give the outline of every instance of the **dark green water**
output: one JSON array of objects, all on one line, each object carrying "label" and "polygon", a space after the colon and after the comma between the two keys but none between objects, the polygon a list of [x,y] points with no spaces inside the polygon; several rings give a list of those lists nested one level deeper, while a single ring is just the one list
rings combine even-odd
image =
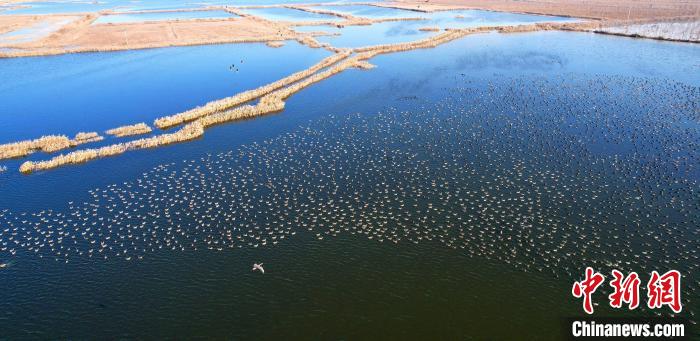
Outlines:
[{"label": "dark green water", "polygon": [[[219,126],[197,141],[22,177],[13,170],[0,174],[1,240],[8,243],[0,258],[13,264],[0,272],[5,297],[0,304],[0,336],[7,338],[265,338],[392,339],[397,338],[560,339],[564,317],[582,316],[581,303],[570,295],[572,282],[581,278],[586,265],[608,274],[610,268],[639,272],[645,282],[650,271],[680,270],[683,275],[683,315],[693,319],[698,310],[698,233],[700,206],[698,159],[700,86],[697,46],[572,33],[545,33],[473,36],[433,49],[376,57],[376,70],[345,72],[292,96],[281,114]],[[627,315],[626,311],[606,309],[608,288],[601,288],[595,297],[597,316]],[[249,271],[254,261],[265,263],[266,275]],[[636,315],[654,314],[643,308]]]}]

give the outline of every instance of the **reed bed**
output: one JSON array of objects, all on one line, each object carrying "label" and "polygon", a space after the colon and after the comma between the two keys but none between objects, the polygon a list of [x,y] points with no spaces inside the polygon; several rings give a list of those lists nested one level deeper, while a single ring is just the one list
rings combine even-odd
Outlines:
[{"label": "reed bed", "polygon": [[428,4],[427,6],[418,6],[411,4],[402,4],[395,2],[391,2],[386,4],[380,3],[370,3],[367,5],[384,8],[398,9],[417,12],[426,13],[431,13],[437,11],[455,10],[464,9],[464,7],[459,7],[455,6],[451,7],[443,6],[437,7],[438,6]]},{"label": "reed bed", "polygon": [[93,132],[87,133],[81,132],[71,139],[64,135],[48,135],[32,140],[27,140],[0,145],[0,159],[8,159],[26,156],[37,151],[49,153],[77,146],[86,143],[98,141],[104,138]]},{"label": "reed bed", "polygon": [[222,99],[210,102],[204,105],[184,112],[169,116],[159,118],[154,121],[155,126],[162,129],[168,128],[182,123],[190,121],[221,111],[229,109],[233,107],[266,95],[273,91],[293,83],[350,56],[351,51],[344,51],[325,58],[318,63],[308,68],[269,84]]},{"label": "reed bed", "polygon": [[312,48],[318,48],[322,47],[322,44],[317,40],[313,37],[308,35],[304,35],[296,38],[297,41],[302,44]]},{"label": "reed bed", "polygon": [[314,36],[310,35],[306,35],[301,37],[295,38],[298,42],[311,48],[323,48],[329,50],[329,51],[337,53],[342,50],[335,47],[334,47],[328,43],[322,43],[317,40]]},{"label": "reed bed", "polygon": [[3,52],[0,53],[0,58],[13,58],[20,57],[43,56],[56,55],[74,53],[101,52],[109,52],[129,50],[136,50],[169,47],[191,46],[202,45],[226,44],[237,43],[258,43],[272,41],[277,41],[281,39],[296,39],[293,34],[279,36],[279,35],[262,36],[254,38],[232,38],[189,41],[180,41],[168,43],[160,43],[136,45],[124,46],[115,46],[95,48],[84,48],[80,47],[74,48],[65,48],[30,50],[23,50],[18,48],[19,51]]},{"label": "reed bed", "polygon": [[232,121],[259,116],[283,110],[285,105],[285,104],[279,97],[267,95],[262,97],[257,105],[245,105],[231,109],[226,111],[220,112],[203,117],[194,122],[206,128],[219,124]]},{"label": "reed bed", "polygon": [[[395,18],[381,18],[373,19],[355,16],[350,14],[338,12],[330,10],[316,9],[308,6],[320,6],[317,4],[306,4],[302,5],[283,5],[282,7],[304,11],[311,13],[336,16],[347,20],[339,25],[370,25],[374,23],[397,21],[402,21],[425,20],[425,18],[417,17]],[[320,5],[337,6],[342,6],[347,4],[322,4]],[[359,5],[363,3],[353,3],[347,5]],[[364,3],[366,5],[375,5],[372,3]]]},{"label": "reed bed", "polygon": [[[503,28],[488,27],[465,29],[451,29],[431,37],[413,42],[370,46],[351,49],[343,49],[331,56],[325,58],[315,65],[269,84],[222,99],[210,102],[202,106],[177,114],[156,119],[154,124],[162,129],[185,123],[183,127],[173,133],[160,135],[94,149],[79,150],[44,161],[37,162],[27,161],[21,165],[20,171],[25,173],[56,168],[63,165],[82,163],[98,158],[116,155],[132,150],[157,147],[190,140],[202,136],[206,128],[230,121],[254,117],[283,110],[287,98],[305,88],[350,68],[370,69],[375,66],[366,61],[379,54],[390,53],[422,48],[431,48],[451,41],[472,33],[485,32],[497,29],[505,32],[541,29],[557,29],[565,26],[549,24],[540,24]],[[241,105],[259,98],[258,104]]]},{"label": "reed bed", "polygon": [[468,34],[483,31],[480,27],[476,29],[456,29],[448,30],[444,33],[439,34],[428,38],[412,42],[405,43],[377,45],[352,49],[355,52],[360,53],[364,53],[363,59],[365,60],[379,54],[398,52],[422,48],[431,48],[462,37]]},{"label": "reed bed", "polygon": [[199,118],[195,122],[189,123],[175,133],[165,134],[124,143],[120,143],[95,149],[86,149],[60,155],[48,160],[36,162],[30,161],[24,162],[20,167],[20,172],[27,174],[37,171],[53,169],[65,165],[82,163],[99,158],[117,155],[132,150],[161,147],[165,145],[187,141],[202,136],[205,128],[230,121],[254,117],[283,110],[285,106],[284,100],[293,94],[311,85],[341,72],[350,67],[367,68],[374,66],[362,60],[365,56],[359,55],[342,61],[329,67],[325,70],[314,74],[302,80],[284,88],[263,96],[256,105],[245,105],[226,111],[221,111]]},{"label": "reed bed", "polygon": [[302,80],[284,88],[273,92],[262,97],[257,105],[245,105],[229,110],[208,115],[197,120],[196,123],[200,123],[203,128],[207,128],[211,126],[236,120],[259,116],[283,110],[285,106],[284,100],[290,96],[313,84],[328,78],[345,70],[352,67],[367,69],[374,67],[374,65],[360,59],[363,56],[355,56],[329,67],[325,70],[314,74]]},{"label": "reed bed", "polygon": [[152,132],[151,127],[146,124],[142,122],[137,124],[123,126],[105,131],[106,134],[118,137],[122,137],[138,135],[145,134]]},{"label": "reed bed", "polygon": [[73,147],[82,144],[99,141],[103,139],[104,138],[97,133],[95,132],[78,132],[72,141],[71,139],[70,143],[71,143],[70,147]]},{"label": "reed bed", "polygon": [[274,93],[273,96],[283,100],[309,86],[320,81],[330,77],[352,67],[363,68],[367,68],[371,64],[361,61],[364,56],[358,55],[343,61],[321,72],[315,74]]},{"label": "reed bed", "polygon": [[422,17],[403,17],[401,18],[386,18],[366,19],[372,21],[372,23],[392,22],[405,21],[418,21],[427,20],[426,18]]},{"label": "reed bed", "polygon": [[355,16],[349,14],[337,12],[330,10],[324,10],[307,7],[312,5],[305,4],[307,5],[284,5],[280,7],[303,11],[311,13],[335,16],[345,19],[343,22],[323,21],[289,22],[289,24],[293,26],[307,26],[324,25],[335,26],[341,28],[345,26],[357,26],[370,25],[376,23],[386,22],[405,21],[425,20],[425,18],[416,17],[396,18],[381,18],[373,19]]},{"label": "reed bed", "polygon": [[279,48],[285,45],[286,44],[282,41],[270,41],[266,42],[266,44],[268,47],[276,48]]},{"label": "reed bed", "polygon": [[128,26],[139,26],[145,24],[164,24],[169,23],[190,22],[190,23],[197,22],[217,22],[234,21],[238,19],[235,17],[227,17],[223,18],[176,18],[165,20],[146,20],[135,22],[108,23],[96,24],[99,25],[104,25],[125,27]]},{"label": "reed bed", "polygon": [[224,7],[223,10],[233,14],[237,15],[241,17],[244,17],[256,19],[261,19],[260,17],[254,16],[242,11],[241,11],[237,8],[228,7]]},{"label": "reed bed", "polygon": [[171,13],[194,12],[201,12],[214,11],[225,10],[225,7],[215,6],[209,6],[207,7],[184,8],[180,9],[163,9],[149,10],[127,11],[111,11],[101,14],[104,15],[125,15],[138,14],[161,13]]},{"label": "reed bed", "polygon": [[317,14],[327,15],[339,17],[351,21],[358,18],[349,14],[332,11],[328,10],[316,9],[308,7],[302,6],[286,5],[285,8],[293,9],[307,12]]},{"label": "reed bed", "polygon": [[479,30],[495,30],[501,33],[520,33],[538,31],[556,30],[575,31],[588,31],[600,27],[600,23],[592,21],[585,21],[587,22],[573,23],[540,23],[523,25],[507,26],[485,27],[480,27]]},{"label": "reed bed", "polygon": [[691,16],[673,18],[672,20],[660,20],[641,19],[633,20],[608,20],[595,22],[591,22],[587,25],[580,25],[572,27],[574,30],[595,32],[594,33],[661,40],[681,42],[700,43],[700,18]]},{"label": "reed bed", "polygon": [[621,36],[628,37],[653,39],[658,40],[694,43],[700,43],[700,22],[694,23],[666,23],[648,24],[628,25],[616,27],[606,27],[594,30],[592,31],[595,33]]},{"label": "reed bed", "polygon": [[225,111],[221,111],[203,116],[197,120],[205,128],[214,125],[240,119],[249,118],[283,110],[285,105],[284,100],[290,96],[313,84],[339,73],[349,68],[371,69],[375,66],[366,60],[379,53],[386,53],[408,49],[434,46],[463,36],[465,31],[457,30],[422,41],[412,43],[389,45],[383,45],[371,48],[350,58],[350,54],[345,52],[332,63],[327,63],[327,69],[317,73],[315,73],[323,68],[317,68],[308,76],[290,85],[263,96],[257,105],[246,105]]},{"label": "reed bed", "polygon": [[130,150],[134,150],[159,147],[170,144],[187,141],[202,136],[204,131],[201,124],[196,122],[187,125],[173,133],[160,135],[128,142],[115,144],[98,148],[80,150],[57,156],[48,160],[39,162],[27,161],[20,166],[20,172],[27,174],[37,171],[44,170],[53,169],[64,165],[84,163],[94,159],[118,155],[126,152]]}]

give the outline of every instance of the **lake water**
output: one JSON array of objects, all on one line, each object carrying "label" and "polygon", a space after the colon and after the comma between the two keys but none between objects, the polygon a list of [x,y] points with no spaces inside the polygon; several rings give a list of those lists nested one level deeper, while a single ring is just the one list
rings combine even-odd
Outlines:
[{"label": "lake water", "polygon": [[430,13],[425,16],[429,25],[436,26],[443,28],[466,28],[486,26],[507,26],[528,24],[546,22],[561,23],[578,21],[578,19],[566,17],[512,13],[476,10],[459,10],[455,11],[442,11]]},{"label": "lake water", "polygon": [[248,9],[244,9],[241,11],[270,20],[295,22],[314,21],[328,21],[337,22],[345,19],[336,16],[316,13],[309,12],[295,9],[285,8],[252,8]]},{"label": "lake water", "polygon": [[[612,267],[641,273],[644,282],[651,270],[677,269],[684,274],[684,316],[697,315],[699,227],[700,66],[696,62],[700,46],[569,32],[540,32],[523,34],[477,34],[431,49],[379,56],[371,60],[377,69],[344,71],[291,97],[282,113],[213,127],[195,141],[25,176],[16,172],[20,160],[3,161],[10,169],[0,175],[0,241],[0,260],[12,263],[0,273],[5,295],[0,304],[0,329],[6,338],[325,338],[556,339],[563,332],[563,317],[583,315],[580,302],[571,297],[571,285],[589,264],[605,274]],[[105,129],[177,112],[267,82],[311,65],[328,53],[290,43],[273,56],[262,44],[209,46],[0,60],[0,75],[11,82],[0,85],[0,129],[3,142],[48,134]],[[625,311],[605,309],[608,287],[600,289],[596,314],[616,317]],[[249,271],[253,262],[264,262],[265,275]],[[236,64],[243,75],[230,72],[229,64]]]},{"label": "lake water", "polygon": [[[540,22],[571,22],[576,20],[570,18],[562,17],[532,15],[472,10],[466,11],[451,11],[428,13],[411,12],[403,10],[374,7],[380,9],[382,13],[391,12],[404,18],[412,18],[417,17],[425,19],[423,20],[391,21],[359,26],[346,26],[341,28],[325,26],[301,26],[293,28],[299,32],[319,31],[330,33],[331,35],[318,37],[317,40],[339,47],[357,47],[372,45],[407,42],[425,38],[438,33],[429,31],[424,31],[420,28],[438,28],[443,30],[450,28],[467,28],[489,26],[504,26],[528,24]],[[353,8],[358,6],[326,6],[330,8]],[[363,10],[358,10],[358,16]]]},{"label": "lake water", "polygon": [[478,10],[462,10],[440,11],[429,13],[392,8],[366,5],[344,5],[342,6],[317,6],[316,8],[363,17],[377,19],[418,18],[423,18],[427,20],[421,22],[426,26],[438,26],[444,28],[465,28],[483,26],[504,26],[542,22],[574,22],[579,19],[564,17],[526,14],[490,11]]},{"label": "lake water", "polygon": [[125,13],[101,16],[92,24],[123,23],[155,21],[178,20],[203,19],[221,19],[238,17],[234,14],[220,9],[215,11],[195,11],[173,12],[164,12],[134,13],[135,14]]},{"label": "lake water", "polygon": [[294,29],[301,32],[317,31],[329,33],[330,35],[316,37],[317,41],[328,43],[338,47],[357,47],[373,45],[408,42],[416,40],[428,38],[429,36],[439,34],[436,32],[425,32],[418,29],[425,26],[418,21],[397,21],[395,22],[388,22],[376,23],[371,25],[351,26],[346,26],[342,28],[323,26],[303,26],[295,27]]},{"label": "lake water", "polygon": [[418,17],[426,15],[426,13],[399,9],[382,7],[367,5],[344,5],[342,6],[315,6],[315,8],[332,11],[340,13],[349,14],[355,16],[376,19],[403,18]]}]

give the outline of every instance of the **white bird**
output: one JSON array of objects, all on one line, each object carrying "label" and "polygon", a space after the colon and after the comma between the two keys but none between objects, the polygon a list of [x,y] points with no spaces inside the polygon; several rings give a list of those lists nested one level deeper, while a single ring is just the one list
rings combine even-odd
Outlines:
[{"label": "white bird", "polygon": [[257,264],[258,263],[254,263],[252,270],[253,271],[258,270],[263,274],[265,273],[263,266],[262,268],[263,263]]}]

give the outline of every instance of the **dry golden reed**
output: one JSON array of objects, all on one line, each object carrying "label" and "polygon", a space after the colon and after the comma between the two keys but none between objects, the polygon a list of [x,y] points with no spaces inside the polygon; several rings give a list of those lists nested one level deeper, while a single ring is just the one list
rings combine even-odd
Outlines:
[{"label": "dry golden reed", "polygon": [[263,96],[273,91],[304,78],[349,56],[352,52],[346,51],[325,58],[318,63],[307,69],[298,72],[274,82],[252,90],[246,91],[230,97],[210,102],[202,106],[177,114],[156,119],[154,123],[158,128],[165,129],[179,124],[197,119],[213,113],[225,110]]},{"label": "dry golden reed", "polygon": [[320,81],[351,67],[369,68],[373,65],[359,59],[360,55],[343,61],[292,85],[263,96],[256,105],[244,105],[230,110],[217,112],[200,118],[194,122],[187,124],[179,130],[170,134],[165,134],[124,143],[116,144],[99,148],[75,151],[64,155],[57,156],[49,160],[37,162],[27,161],[20,166],[20,171],[26,174],[37,171],[52,169],[65,165],[83,163],[94,159],[121,154],[127,151],[148,148],[154,148],[174,143],[187,141],[203,135],[204,129],[213,125],[240,119],[254,117],[282,110],[285,106],[284,99],[310,85]]},{"label": "dry golden reed", "polygon": [[[206,128],[230,121],[258,116],[282,110],[288,97],[311,85],[350,68],[368,69],[375,66],[366,61],[379,54],[434,47],[462,37],[467,34],[497,30],[501,32],[516,32],[534,30],[561,29],[565,27],[577,27],[551,24],[539,24],[514,27],[486,27],[466,29],[449,29],[444,32],[425,39],[406,43],[377,45],[351,49],[338,49],[339,52],[324,59],[315,65],[274,82],[230,97],[210,102],[202,106],[180,113],[155,120],[155,125],[160,128],[167,128],[186,123],[182,128],[175,132],[94,149],[79,150],[44,161],[38,162],[29,161],[22,164],[19,170],[24,173],[55,168],[63,165],[82,163],[93,159],[120,154],[130,150],[152,148],[189,140],[202,136]],[[42,146],[45,144],[32,141],[23,141],[24,144]],[[63,141],[61,137],[45,137],[49,140]],[[260,100],[255,104],[244,104],[256,99]],[[4,149],[0,145],[0,152]]]},{"label": "dry golden reed", "polygon": [[195,122],[187,125],[173,133],[160,135],[128,142],[115,144],[99,148],[79,150],[66,154],[62,154],[48,160],[39,162],[27,161],[20,166],[20,172],[27,174],[36,171],[56,168],[65,165],[83,163],[94,159],[117,155],[132,150],[158,147],[174,143],[186,141],[199,137],[203,135],[203,129],[201,124]]},{"label": "dry golden reed", "polygon": [[303,35],[305,36],[298,36],[296,40],[300,43],[309,47],[314,48],[318,48],[322,47],[322,44],[317,40],[313,37],[308,35]]},{"label": "dry golden reed", "polygon": [[266,42],[266,44],[268,47],[277,48],[284,46],[286,44],[282,41],[270,41]]},{"label": "dry golden reed", "polygon": [[207,6],[209,7],[193,8],[171,9],[142,10],[121,12],[119,11],[109,11],[101,13],[103,15],[127,15],[138,14],[161,13],[171,13],[194,12],[199,12],[218,11],[225,10],[225,7],[213,6]]},{"label": "dry golden reed", "polygon": [[36,139],[17,142],[0,145],[0,159],[8,159],[12,158],[23,157],[35,152],[40,151],[49,153],[54,152],[86,143],[98,141],[103,138],[94,132],[88,133],[77,133],[73,140],[64,135],[49,135]]},{"label": "dry golden reed", "polygon": [[151,127],[144,123],[138,123],[138,124],[122,126],[120,127],[108,130],[104,133],[111,135],[118,137],[122,137],[145,134],[152,132]]},{"label": "dry golden reed", "polygon": [[241,43],[262,43],[270,41],[277,41],[281,39],[296,39],[295,35],[270,35],[266,36],[260,36],[253,38],[228,38],[206,39],[187,41],[176,41],[165,43],[153,43],[135,44],[126,46],[115,46],[94,48],[76,47],[57,48],[47,49],[28,49],[16,48],[7,52],[0,52],[0,58],[15,58],[20,57],[43,56],[77,53],[98,52],[110,52],[128,50],[137,50],[157,48],[190,46]]},{"label": "dry golden reed", "polygon": [[329,15],[338,17],[343,18],[349,20],[354,20],[358,19],[358,18],[349,14],[337,12],[336,11],[324,10],[303,6],[286,5],[282,7],[308,12],[316,14]]}]

